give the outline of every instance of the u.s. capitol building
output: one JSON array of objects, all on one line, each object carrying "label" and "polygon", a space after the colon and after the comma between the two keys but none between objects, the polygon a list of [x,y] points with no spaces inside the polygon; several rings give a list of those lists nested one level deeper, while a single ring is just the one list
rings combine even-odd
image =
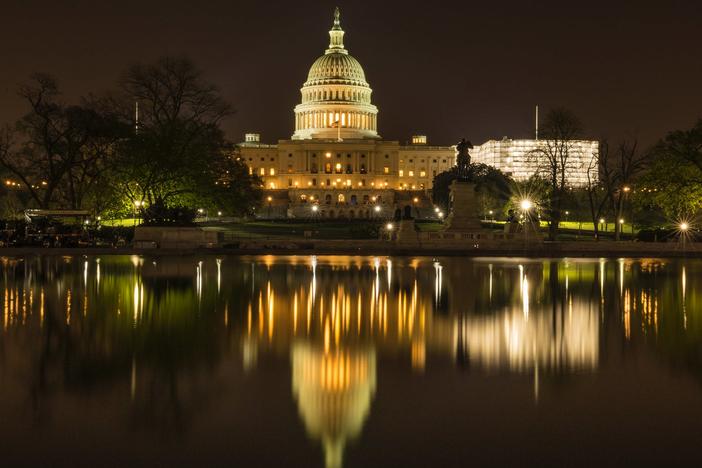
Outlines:
[{"label": "u.s. capitol building", "polygon": [[[338,8],[335,13],[328,49],[311,66],[306,80],[301,89],[301,103],[295,107],[295,130],[290,140],[280,140],[275,144],[264,144],[257,133],[249,133],[239,145],[239,155],[247,164],[251,172],[260,175],[266,190],[264,205],[257,211],[262,217],[383,218],[394,216],[397,210],[411,210],[415,217],[436,217],[428,196],[434,176],[455,166],[455,146],[432,146],[424,135],[413,135],[410,145],[382,139],[378,132],[378,109],[372,102],[372,92],[361,65],[345,48]],[[507,158],[493,156],[489,148],[496,147],[488,142],[484,150],[481,146],[474,148],[474,162],[499,163]],[[522,175],[520,171],[508,170],[518,181]]]}]

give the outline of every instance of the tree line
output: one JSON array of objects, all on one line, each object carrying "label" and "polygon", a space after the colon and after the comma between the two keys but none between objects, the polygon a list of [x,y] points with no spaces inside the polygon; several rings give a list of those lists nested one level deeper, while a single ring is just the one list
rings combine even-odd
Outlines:
[{"label": "tree line", "polygon": [[87,94],[74,103],[64,102],[58,81],[51,75],[37,72],[17,90],[26,107],[26,113],[13,124],[6,124],[0,132],[0,167],[6,194],[2,208],[4,218],[15,215],[24,208],[86,209],[97,215],[117,217],[132,215],[137,207],[159,204],[167,206],[195,206],[236,216],[248,214],[261,197],[261,182],[237,155],[236,147],[226,139],[221,127],[222,121],[234,113],[233,108],[190,60],[184,58],[164,57],[154,62],[130,66],[119,79],[114,89],[101,95]]}]

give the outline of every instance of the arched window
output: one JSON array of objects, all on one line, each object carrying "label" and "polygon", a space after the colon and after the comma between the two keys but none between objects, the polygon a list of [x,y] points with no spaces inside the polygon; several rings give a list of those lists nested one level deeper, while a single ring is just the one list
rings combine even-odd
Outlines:
[{"label": "arched window", "polygon": [[352,205],[356,205],[357,203],[357,197],[355,194],[350,196],[350,202]]},{"label": "arched window", "polygon": [[352,166],[351,164],[347,164],[346,169],[346,174],[351,174],[353,173]]},{"label": "arched window", "polygon": [[366,167],[364,163],[363,162],[360,166],[360,173],[362,174],[366,174],[367,170],[366,172]]},{"label": "arched window", "polygon": [[331,194],[326,194],[325,197],[325,204],[331,204],[331,200],[332,198]]},{"label": "arched window", "polygon": [[343,194],[338,194],[338,203],[345,203],[345,195]]}]

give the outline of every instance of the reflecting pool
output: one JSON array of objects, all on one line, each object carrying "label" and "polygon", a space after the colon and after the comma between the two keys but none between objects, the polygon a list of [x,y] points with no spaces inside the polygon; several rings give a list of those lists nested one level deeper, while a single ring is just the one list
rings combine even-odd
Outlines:
[{"label": "reflecting pool", "polygon": [[5,466],[347,466],[550,466],[697,465],[702,427],[702,261],[642,259],[578,260],[277,256],[246,257],[30,256],[2,258],[2,310],[0,338],[0,458]]}]

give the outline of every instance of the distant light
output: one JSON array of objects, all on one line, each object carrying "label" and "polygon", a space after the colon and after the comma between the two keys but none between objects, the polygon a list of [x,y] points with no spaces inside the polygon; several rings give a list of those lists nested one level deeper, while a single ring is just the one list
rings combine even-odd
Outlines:
[{"label": "distant light", "polygon": [[489,214],[492,215],[493,215],[493,210],[489,210]]},{"label": "distant light", "polygon": [[317,205],[313,205],[311,209],[312,209],[313,212],[317,212],[319,208],[318,207]]},{"label": "distant light", "polygon": [[565,214],[568,215],[570,214],[569,211],[565,211]]},{"label": "distant light", "polygon": [[439,218],[443,218],[444,217],[444,213],[440,211],[438,214]]},{"label": "distant light", "polygon": [[619,221],[620,224],[624,224],[625,220],[622,218],[620,218]]},{"label": "distant light", "polygon": [[439,207],[435,207],[434,210],[437,214],[440,210]]},{"label": "distant light", "polygon": [[198,213],[202,214],[204,211],[204,209],[200,208],[198,209]]},{"label": "distant light", "polygon": [[628,186],[624,186],[623,189],[624,192],[628,192],[632,189]]},{"label": "distant light", "polygon": [[101,220],[101,216],[97,216],[96,220],[97,219],[99,222]]},{"label": "distant light", "polygon": [[392,223],[388,223],[386,226],[386,228],[388,231],[392,231],[394,229],[394,225]]},{"label": "distant light", "polygon": [[413,200],[414,203],[418,203],[419,202],[419,198],[418,197],[414,197]]},{"label": "distant light", "polygon": [[267,199],[268,202],[271,202],[272,200],[272,196],[268,196]]},{"label": "distant light", "polygon": [[218,216],[222,216],[222,212],[220,211],[218,211],[217,214]]},{"label": "distant light", "polygon": [[525,199],[521,201],[520,206],[522,210],[527,211],[531,209],[533,205],[531,201],[527,199]]},{"label": "distant light", "polygon": [[90,221],[86,219],[84,222],[84,224],[88,225],[90,222]]},{"label": "distant light", "polygon": [[689,228],[689,224],[686,222],[682,222],[681,224],[680,222],[679,229],[682,231],[687,231]]},{"label": "distant light", "polygon": [[599,223],[603,224],[605,223],[605,219],[604,218],[600,218],[599,221]]},{"label": "distant light", "polygon": [[374,208],[375,213],[376,212],[380,212],[381,211],[381,207],[378,205],[377,204]]}]

